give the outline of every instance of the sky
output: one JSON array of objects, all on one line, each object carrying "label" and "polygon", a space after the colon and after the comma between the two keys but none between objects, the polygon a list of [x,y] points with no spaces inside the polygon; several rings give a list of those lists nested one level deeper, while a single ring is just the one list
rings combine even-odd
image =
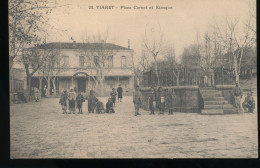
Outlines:
[{"label": "sky", "polygon": [[[75,0],[50,0],[50,2],[54,2],[58,6],[62,6],[55,9],[52,12],[48,17],[49,23],[49,36],[47,40],[49,42],[72,42],[71,37],[78,42],[83,42],[83,40],[87,35],[94,36],[99,33],[102,34],[107,31],[109,32],[109,36],[106,42],[109,42],[126,47],[128,46],[128,38],[130,41],[130,47],[134,49],[136,57],[140,56],[143,46],[142,46],[145,33],[148,38],[148,41],[152,41],[154,37],[156,39],[162,32],[164,45],[173,46],[175,50],[177,57],[183,52],[183,49],[194,42],[197,34],[202,34],[208,29],[209,24],[224,17],[226,15],[233,17],[238,17],[242,20],[248,15],[249,7],[249,2],[255,4],[255,0],[159,0]],[[114,9],[96,9],[99,6],[115,6]],[[146,7],[153,6],[153,9],[134,9],[133,6]],[[172,9],[165,10],[163,9],[154,9],[157,6],[172,7]],[[133,8],[130,9],[121,9],[121,6],[126,6]],[[94,6],[94,9],[89,9],[89,6]]]}]

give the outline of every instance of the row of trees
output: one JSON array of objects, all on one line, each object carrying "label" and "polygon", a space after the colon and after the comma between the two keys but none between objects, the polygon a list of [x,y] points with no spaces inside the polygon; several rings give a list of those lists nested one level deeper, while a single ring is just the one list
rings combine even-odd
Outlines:
[{"label": "row of trees", "polygon": [[[200,67],[207,74],[211,71],[221,67],[228,68],[232,71],[236,81],[239,82],[239,78],[242,70],[251,69],[256,67],[256,14],[255,9],[251,7],[248,16],[245,20],[241,20],[238,18],[234,18],[226,17],[220,21],[216,21],[208,27],[208,29],[202,36],[198,34],[193,44],[185,48],[183,52],[179,57],[180,61],[176,61],[176,56],[173,47],[169,47],[165,46],[165,42],[163,40],[163,34],[161,29],[157,32],[158,37],[153,36],[149,41],[146,32],[145,37],[143,42],[145,51],[139,59],[139,63],[138,70],[139,74],[152,69],[155,71],[157,78],[157,85],[160,84],[158,73],[158,68],[162,69],[172,69],[172,73],[176,78],[177,85],[179,85],[179,79],[180,69],[184,67]],[[161,55],[162,59],[158,61],[158,56]],[[148,62],[149,58],[153,58],[153,61]]]},{"label": "row of trees", "polygon": [[54,60],[58,61],[57,55],[57,51],[44,49],[43,51],[33,50],[33,47],[37,46],[45,42],[48,35],[47,27],[52,27],[48,22],[48,16],[55,9],[62,6],[58,6],[53,2],[46,0],[34,1],[36,0],[8,0],[9,24],[9,71],[11,72],[14,64],[17,63],[23,65],[25,69],[27,82],[27,87],[30,92],[31,84],[31,77],[36,73],[42,72],[47,79],[48,83],[50,83],[51,79],[46,73],[54,73],[49,69],[53,69],[52,61]]},{"label": "row of trees", "polygon": [[[34,1],[36,0],[10,0],[9,4],[9,69],[11,72],[14,62],[23,65],[26,73],[27,87],[30,93],[31,83],[31,79],[36,73],[39,77],[40,89],[42,88],[42,81],[47,80],[47,93],[50,93],[51,82],[55,93],[56,93],[56,76],[70,67],[65,61],[63,55],[59,49],[55,49],[45,45],[48,34],[47,26],[52,26],[48,24],[48,16],[55,8],[62,7],[46,0]],[[82,56],[84,64],[89,64],[91,67],[91,71],[90,76],[99,87],[102,95],[104,76],[104,72],[110,69],[105,62],[109,62],[114,52],[106,50],[103,48],[95,48],[95,46],[89,49],[84,48],[84,44],[83,47],[78,50],[78,55]],[[83,40],[85,44],[90,42],[94,43],[103,40],[104,45],[109,35],[108,29],[104,34],[100,34],[92,36],[88,36]]]}]

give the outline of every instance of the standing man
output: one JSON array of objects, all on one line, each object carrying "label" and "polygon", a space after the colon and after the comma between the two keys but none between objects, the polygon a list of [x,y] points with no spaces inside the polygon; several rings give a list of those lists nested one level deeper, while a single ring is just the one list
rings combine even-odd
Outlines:
[{"label": "standing man", "polygon": [[120,102],[122,102],[122,94],[123,90],[121,86],[121,85],[120,83],[118,89],[117,87],[118,99],[118,104],[120,99]]},{"label": "standing man", "polygon": [[242,89],[240,87],[238,82],[236,82],[236,85],[234,89],[235,104],[235,105],[237,109],[241,109],[241,103],[240,103],[243,93],[242,94]]},{"label": "standing man", "polygon": [[139,110],[139,109],[141,105],[143,100],[142,95],[139,89],[139,88],[138,84],[136,87],[136,91],[134,91],[133,96],[133,101],[135,108],[135,116],[140,115]]}]

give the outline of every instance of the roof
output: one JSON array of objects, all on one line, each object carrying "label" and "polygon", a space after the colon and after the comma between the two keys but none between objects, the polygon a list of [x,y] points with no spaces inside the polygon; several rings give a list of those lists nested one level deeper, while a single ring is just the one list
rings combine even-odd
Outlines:
[{"label": "roof", "polygon": [[74,42],[70,43],[58,42],[54,42],[52,43],[48,43],[39,45],[33,48],[40,49],[86,49],[101,50],[99,49],[108,50],[127,50],[131,51],[133,49],[131,49],[117,45],[110,43],[72,43]]},{"label": "roof", "polygon": [[[124,68],[126,69],[117,68],[113,68],[111,69],[105,69],[103,70],[103,74],[105,77],[122,76],[120,77],[126,76],[124,77],[129,76],[133,76],[134,74],[132,70],[130,69]],[[61,72],[56,76],[70,76],[70,77],[76,74],[83,73],[85,73],[89,75],[90,76],[96,76],[96,70],[94,69],[76,70],[78,69],[76,69],[71,68],[63,72]],[[36,77],[40,75],[37,72],[32,76]]]}]

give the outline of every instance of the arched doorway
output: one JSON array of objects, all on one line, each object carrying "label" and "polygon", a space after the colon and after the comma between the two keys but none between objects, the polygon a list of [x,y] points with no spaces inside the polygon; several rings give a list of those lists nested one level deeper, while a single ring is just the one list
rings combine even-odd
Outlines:
[{"label": "arched doorway", "polygon": [[77,92],[85,92],[87,87],[87,83],[88,83],[87,79],[89,75],[87,73],[83,72],[78,72],[74,74],[72,78],[73,78],[73,82],[75,79],[76,87],[75,85]]}]

